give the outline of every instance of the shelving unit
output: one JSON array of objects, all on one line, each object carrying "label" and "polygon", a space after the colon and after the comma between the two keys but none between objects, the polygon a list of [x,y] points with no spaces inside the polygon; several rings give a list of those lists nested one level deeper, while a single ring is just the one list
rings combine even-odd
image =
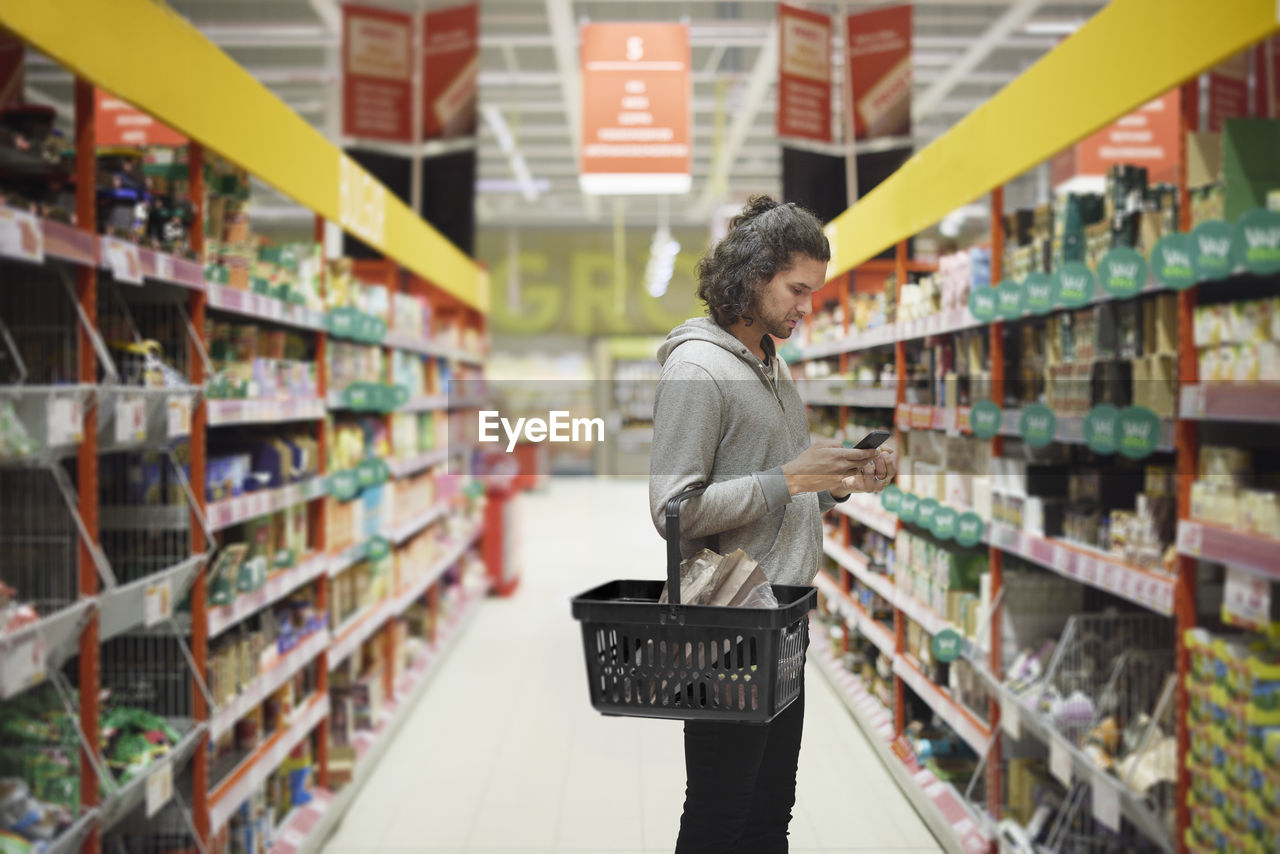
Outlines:
[{"label": "shelving unit", "polygon": [[[327,826],[300,807],[282,824],[278,850],[318,849],[358,786],[330,787],[331,682],[347,660],[377,648],[392,662],[398,624],[412,608],[441,618],[429,649],[394,685],[389,668],[383,679],[395,706],[360,743],[364,776],[427,686],[435,664],[460,635],[483,595],[468,582],[484,529],[456,512],[465,505],[479,519],[477,495],[460,487],[471,475],[472,445],[464,439],[385,462],[387,487],[429,482],[437,500],[416,515],[397,519],[391,511],[376,535],[340,545],[329,526],[328,423],[346,404],[328,394],[329,315],[216,281],[199,262],[98,236],[95,220],[94,86],[101,86],[187,135],[191,198],[203,201],[206,145],[316,212],[318,241],[326,218],[365,240],[388,258],[375,266],[390,292],[424,300],[444,325],[484,345],[488,284],[482,271],[190,26],[161,6],[131,0],[108,11],[95,2],[4,6],[0,24],[76,74],[77,227],[6,208],[0,218],[26,222],[41,239],[35,255],[0,257],[8,293],[37,293],[38,335],[55,328],[66,352],[61,375],[1,377],[0,402],[13,402],[19,420],[37,440],[30,452],[0,460],[0,548],[10,562],[16,534],[40,535],[43,587],[18,591],[39,603],[38,621],[0,636],[0,697],[7,701],[34,691],[49,691],[79,724],[79,814],[50,850],[94,854],[124,825],[148,829],[185,850],[225,851],[232,817],[304,745],[315,757],[312,807],[323,808]],[[226,644],[304,592],[327,615],[338,576],[381,543],[388,567],[436,539],[435,563],[391,586],[344,626],[315,626],[221,702],[214,703],[211,644]],[[208,340],[196,340],[212,317],[302,334],[315,362],[318,392],[312,397],[207,398]],[[315,442],[311,475],[212,501],[205,488],[211,450],[233,435],[282,431]],[[127,699],[131,669],[164,686],[165,700],[134,698],[179,734],[167,753],[118,787],[102,756],[100,687]],[[306,518],[306,547],[277,562],[251,590],[237,585],[223,604],[212,604],[212,566],[245,527],[292,509]],[[483,403],[484,354],[456,340],[393,328],[376,347],[466,368],[473,381],[462,394],[420,395],[394,411],[436,410],[440,419]],[[163,342],[166,361],[176,365],[188,384],[160,390],[128,385],[102,324],[124,318],[139,340],[173,328],[192,331]],[[300,681],[309,688],[275,730],[261,737],[215,785],[213,744]],[[145,500],[127,491],[120,460],[153,454],[172,484]],[[339,173],[368,184],[384,230],[372,234]],[[163,66],[226,97],[197,103],[173,74],[160,81],[150,69]],[[190,249],[204,258],[205,204],[197,204]],[[148,55],[147,67],[125,68],[118,57],[132,46]],[[12,330],[28,320],[0,299],[0,319]],[[135,266],[132,273],[117,265],[121,254]]]},{"label": "shelving unit", "polygon": [[[916,501],[903,519],[882,505],[852,500],[837,508],[835,530],[823,543],[836,574],[820,573],[816,582],[824,608],[844,625],[844,649],[815,627],[812,652],[895,778],[947,850],[995,851],[1002,814],[1007,739],[1029,738],[1042,746],[1073,801],[1072,814],[1134,834],[1160,850],[1188,850],[1188,655],[1183,634],[1197,624],[1197,561],[1217,563],[1275,581],[1277,539],[1191,520],[1191,489],[1203,426],[1280,424],[1280,385],[1201,382],[1191,323],[1200,287],[1177,292],[1177,417],[1158,420],[1153,450],[1177,460],[1177,558],[1172,572],[1147,569],[1063,538],[1036,536],[1005,522],[984,518],[971,548],[986,548],[989,579],[979,637],[961,638],[960,660],[980,679],[991,702],[981,717],[957,706],[906,653],[905,638],[910,625],[930,636],[955,628],[874,566],[872,560],[853,546],[852,525],[891,539],[901,530],[943,545],[954,536],[933,537],[932,527],[915,522]],[[811,407],[828,407],[839,426],[890,418],[898,434],[932,430],[950,437],[974,436],[970,406],[917,404],[908,391],[908,347],[954,335],[986,335],[990,365],[982,396],[1003,404],[1014,338],[1005,330],[1045,314],[1022,311],[986,320],[967,307],[854,332],[849,322],[853,276],[883,276],[885,260],[868,260],[897,247],[891,270],[900,286],[919,266],[907,258],[907,240],[975,197],[991,194],[991,290],[1004,281],[1004,185],[1092,132],[1280,29],[1274,4],[1251,3],[1224,17],[1190,1],[1169,4],[1156,25],[1139,2],[1111,3],[1016,80],[931,144],[827,227],[833,250],[826,289],[814,301],[837,300],[844,310],[842,326],[821,330],[821,339],[798,349],[799,362],[832,361],[796,380]],[[1177,637],[1171,715],[1177,734],[1177,789],[1170,828],[1143,798],[1051,725],[1046,716],[1009,689],[1002,671],[1006,563],[1015,558],[1169,620]],[[981,757],[985,810],[932,779],[902,770],[911,748],[888,749],[905,734],[904,703],[907,688]],[[892,702],[887,707],[841,663],[851,629],[892,666]],[[841,388],[838,382],[814,378],[830,372],[852,377],[851,366],[879,369],[881,377],[895,375],[897,389]],[[1021,435],[1022,411],[1006,407],[990,436],[991,457],[1001,457],[1008,439]],[[1083,415],[1058,416],[1047,443],[1089,445]],[[1153,274],[1129,296],[1110,296],[1100,288],[1080,308],[1171,293]],[[1184,167],[1179,186],[1180,231],[1190,232],[1191,208]],[[1108,48],[1137,30],[1145,43],[1119,53]],[[893,623],[871,616],[868,595],[888,605]],[[1105,74],[1088,98],[1060,97]],[[959,808],[946,815],[933,796],[946,790]],[[1173,55],[1162,48],[1174,41],[1185,48]],[[1009,133],[1014,127],[1037,129],[1034,134]],[[932,512],[969,510],[938,505]],[[869,416],[866,407],[892,411]]]}]

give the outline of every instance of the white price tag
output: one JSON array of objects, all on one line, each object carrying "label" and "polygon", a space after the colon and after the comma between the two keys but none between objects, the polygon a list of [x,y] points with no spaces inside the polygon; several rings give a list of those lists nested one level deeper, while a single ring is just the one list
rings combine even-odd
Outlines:
[{"label": "white price tag", "polygon": [[137,395],[128,395],[116,401],[115,412],[115,438],[117,443],[126,443],[146,440],[146,425],[145,420],[146,410],[145,401]]},{"label": "white price tag", "polygon": [[1181,553],[1197,557],[1201,556],[1203,544],[1203,528],[1199,523],[1191,521],[1184,521],[1179,523],[1178,532],[1178,549]]},{"label": "white price tag", "polygon": [[44,645],[42,639],[37,634],[18,643],[6,650],[0,660],[0,696],[11,696],[44,679]]},{"label": "white price tag", "polygon": [[153,257],[155,261],[155,277],[172,281],[175,277],[175,265],[173,257],[164,253],[155,253]]},{"label": "white price tag", "polygon": [[192,399],[190,395],[178,395],[170,398],[168,402],[168,438],[176,438],[190,435],[191,431],[192,409]]},{"label": "white price tag", "polygon": [[1224,593],[1224,611],[1232,618],[1234,623],[1250,626],[1261,626],[1270,622],[1271,604],[1271,584],[1265,580],[1243,571],[1228,566],[1226,570]]},{"label": "white price tag", "polygon": [[145,594],[145,605],[144,610],[146,627],[151,627],[171,616],[173,611],[172,585],[170,579],[165,579],[157,583],[146,587]]},{"label": "white price tag", "polygon": [[140,253],[137,245],[117,238],[103,237],[102,244],[104,259],[114,278],[119,282],[137,285],[142,285],[142,266]]},{"label": "white price tag", "polygon": [[1184,394],[1183,417],[1200,418],[1204,416],[1206,408],[1206,388],[1202,385],[1195,385],[1184,388]]},{"label": "white price tag", "polygon": [[1069,788],[1072,783],[1072,757],[1066,746],[1059,739],[1055,738],[1050,740],[1050,773],[1065,786]]},{"label": "white price tag", "polygon": [[1072,560],[1072,555],[1070,551],[1064,548],[1055,548],[1053,552],[1053,565],[1055,570],[1061,573],[1066,573],[1070,571]]},{"label": "white price tag", "polygon": [[48,445],[55,446],[78,443],[83,440],[83,413],[80,400],[77,395],[59,396],[55,395],[49,398],[47,405],[47,424],[46,437]]},{"label": "white price tag", "polygon": [[1020,709],[1016,701],[1007,698],[1001,705],[1001,727],[1008,736],[1016,740],[1021,739]]},{"label": "white price tag", "polygon": [[0,255],[40,264],[44,263],[44,240],[43,227],[38,218],[31,213],[6,207],[0,206]]},{"label": "white price tag", "polygon": [[163,759],[156,767],[151,770],[147,779],[145,796],[146,804],[146,817],[153,817],[172,797],[173,792],[172,771],[172,763],[167,759]]},{"label": "white price tag", "polygon": [[1119,792],[1116,788],[1098,779],[1091,787],[1092,793],[1092,813],[1095,819],[1112,830],[1118,832],[1121,828],[1121,816]]}]

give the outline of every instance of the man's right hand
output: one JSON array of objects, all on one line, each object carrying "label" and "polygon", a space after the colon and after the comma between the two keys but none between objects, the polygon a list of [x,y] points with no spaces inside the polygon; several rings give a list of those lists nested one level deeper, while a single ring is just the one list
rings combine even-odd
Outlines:
[{"label": "man's right hand", "polygon": [[840,488],[845,478],[858,474],[866,473],[883,478],[887,476],[884,459],[874,448],[865,450],[846,448],[832,440],[819,440],[796,458],[781,467],[792,496],[807,492],[821,492]]}]

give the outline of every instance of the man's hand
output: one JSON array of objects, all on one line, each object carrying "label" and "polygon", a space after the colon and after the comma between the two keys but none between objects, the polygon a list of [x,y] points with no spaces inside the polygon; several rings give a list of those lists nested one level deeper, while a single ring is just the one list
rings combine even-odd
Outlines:
[{"label": "man's hand", "polygon": [[864,464],[858,472],[843,479],[839,487],[829,490],[833,498],[840,499],[854,492],[877,493],[883,491],[892,481],[896,475],[896,463],[893,449],[882,447],[876,451],[876,458],[873,464]]},{"label": "man's hand", "polygon": [[852,491],[877,491],[869,488],[863,489],[849,485],[855,481],[862,486],[878,477],[886,484],[892,478],[889,457],[875,450],[863,450],[846,448],[831,440],[818,440],[810,448],[781,467],[791,495],[809,492],[833,491],[834,497],[842,497]]}]

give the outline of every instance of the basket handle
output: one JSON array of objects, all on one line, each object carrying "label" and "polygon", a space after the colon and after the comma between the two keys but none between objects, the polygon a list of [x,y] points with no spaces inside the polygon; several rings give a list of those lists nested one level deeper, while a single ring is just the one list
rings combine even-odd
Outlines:
[{"label": "basket handle", "polygon": [[682,557],[680,546],[680,529],[679,518],[680,508],[684,501],[701,494],[706,490],[708,485],[704,484],[689,489],[673,497],[667,502],[665,515],[666,521],[668,596],[670,605],[680,605],[680,580],[679,573]]}]

